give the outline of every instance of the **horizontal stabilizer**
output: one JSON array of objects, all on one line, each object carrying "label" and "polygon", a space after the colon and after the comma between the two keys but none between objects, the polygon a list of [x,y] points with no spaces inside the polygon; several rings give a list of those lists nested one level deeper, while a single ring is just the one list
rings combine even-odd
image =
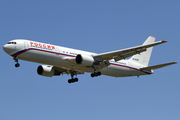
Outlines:
[{"label": "horizontal stabilizer", "polygon": [[169,63],[161,64],[147,67],[141,68],[139,69],[144,70],[150,70],[157,69],[167,66],[178,63],[176,62],[171,62]]}]

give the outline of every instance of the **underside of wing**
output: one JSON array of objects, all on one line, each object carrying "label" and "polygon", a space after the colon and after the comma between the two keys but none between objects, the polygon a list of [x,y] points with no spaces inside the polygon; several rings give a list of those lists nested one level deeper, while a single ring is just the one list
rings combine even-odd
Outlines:
[{"label": "underside of wing", "polygon": [[84,72],[71,69],[60,67],[53,66],[55,67],[52,68],[54,68],[56,72],[57,72],[61,75],[62,74],[72,74],[76,75],[80,74],[84,74]]}]

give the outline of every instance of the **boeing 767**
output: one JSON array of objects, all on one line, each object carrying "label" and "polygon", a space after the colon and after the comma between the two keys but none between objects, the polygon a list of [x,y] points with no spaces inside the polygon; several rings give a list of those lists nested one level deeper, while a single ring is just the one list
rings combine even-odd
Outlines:
[{"label": "boeing 767", "polygon": [[145,42],[141,45],[120,50],[102,53],[99,54],[95,53],[78,50],[64,47],[55,45],[48,44],[34,41],[22,39],[18,39],[12,40],[3,46],[4,51],[11,56],[12,56],[16,63],[14,67],[19,67],[20,65],[18,62],[19,59],[32,62],[40,63],[45,65],[38,66],[37,70],[37,74],[48,77],[56,76],[64,74],[70,74],[72,78],[68,80],[68,83],[72,83],[78,81],[77,75],[86,72],[91,73],[91,77],[96,77],[102,75],[117,77],[121,77],[136,76],[147,75],[152,74],[154,69],[160,68],[177,63],[175,62],[171,62],[152,66],[148,66],[152,51],[154,46],[167,42],[163,40],[161,41],[155,42],[155,37],[149,36]]}]

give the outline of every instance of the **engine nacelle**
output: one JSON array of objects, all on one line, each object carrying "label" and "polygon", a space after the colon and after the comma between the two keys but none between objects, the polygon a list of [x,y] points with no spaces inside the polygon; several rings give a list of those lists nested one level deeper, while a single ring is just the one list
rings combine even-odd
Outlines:
[{"label": "engine nacelle", "polygon": [[41,65],[39,67],[38,65],[37,72],[38,74],[43,76],[50,77],[54,76],[55,72],[55,69],[54,71],[53,66]]},{"label": "engine nacelle", "polygon": [[84,55],[78,54],[76,57],[76,63],[79,64],[86,66],[92,66],[93,65],[95,61],[93,57],[91,56]]}]

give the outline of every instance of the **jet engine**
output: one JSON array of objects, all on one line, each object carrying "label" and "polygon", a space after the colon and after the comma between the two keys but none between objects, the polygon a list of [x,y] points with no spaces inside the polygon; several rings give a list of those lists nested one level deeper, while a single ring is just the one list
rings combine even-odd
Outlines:
[{"label": "jet engine", "polygon": [[41,65],[39,67],[38,65],[37,72],[38,74],[43,76],[50,77],[54,76],[55,72],[55,69],[54,71],[53,66]]},{"label": "jet engine", "polygon": [[93,57],[91,56],[84,55],[78,54],[76,57],[76,63],[79,64],[83,65],[84,66],[92,66],[93,65],[95,61]]}]

